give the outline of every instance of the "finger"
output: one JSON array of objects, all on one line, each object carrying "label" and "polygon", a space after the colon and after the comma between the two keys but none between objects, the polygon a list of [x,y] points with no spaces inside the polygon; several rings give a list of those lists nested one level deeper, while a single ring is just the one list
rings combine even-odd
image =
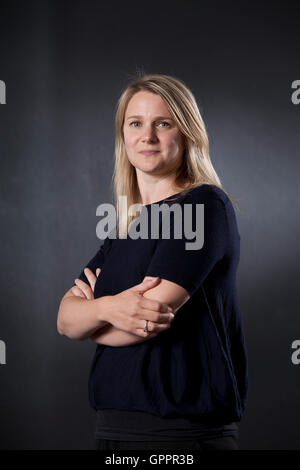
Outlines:
[{"label": "finger", "polygon": [[140,302],[141,307],[146,309],[155,311],[163,313],[167,313],[169,312],[174,313],[173,308],[166,303],[165,303],[151,299],[147,299],[146,297],[142,297],[141,301]]},{"label": "finger", "polygon": [[92,290],[94,293],[94,288],[97,278],[93,272],[88,268],[84,268],[84,272],[88,280]]},{"label": "finger", "polygon": [[139,322],[141,318],[145,323],[145,320],[148,320],[152,322],[152,323],[163,324],[171,323],[174,318],[174,314],[170,312],[171,313],[167,313],[153,312],[153,310],[142,309],[141,313],[140,314],[140,318],[136,318]]},{"label": "finger", "polygon": [[137,330],[142,330],[144,335],[145,336],[149,336],[149,334],[157,334],[162,331],[164,331],[170,328],[170,323],[163,323],[165,324],[159,323],[155,323],[151,321],[148,320],[147,325],[147,331],[144,331],[144,329],[146,325],[146,321],[145,320],[141,320],[139,326],[138,324]]},{"label": "finger", "polygon": [[100,267],[99,269],[98,267],[96,270],[96,276],[98,277],[101,271]]},{"label": "finger", "polygon": [[79,279],[75,279],[75,281],[74,281],[76,285],[77,286],[82,290],[85,295],[87,299],[91,300],[94,299],[93,291],[92,290],[90,286],[89,286],[83,281]]},{"label": "finger", "polygon": [[81,298],[86,298],[84,293],[83,292],[79,287],[75,286],[71,288],[72,293],[76,296],[83,297]]},{"label": "finger", "polygon": [[142,294],[149,290],[153,288],[161,282],[161,279],[158,277],[150,280],[146,280],[139,284],[131,288],[130,290],[139,294]]}]

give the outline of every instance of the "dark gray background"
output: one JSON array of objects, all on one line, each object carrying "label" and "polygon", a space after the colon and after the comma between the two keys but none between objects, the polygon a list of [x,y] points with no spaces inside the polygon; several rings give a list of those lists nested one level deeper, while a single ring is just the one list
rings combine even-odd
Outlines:
[{"label": "dark gray background", "polygon": [[131,76],[139,69],[147,73],[165,73],[182,79],[194,93],[206,124],[211,146],[211,158],[225,188],[238,199],[241,210],[237,212],[241,243],[238,286],[249,358],[249,395],[247,408],[240,426],[241,449],[300,449],[300,420],[299,403],[300,367],[291,363],[291,341],[300,338],[299,293],[299,185],[300,107],[291,102],[291,83],[300,77],[299,48],[299,9],[296,2],[165,1],[161,2],[121,1],[10,1],[0,5],[0,77],[7,85],[7,105],[0,105],[1,213],[1,304],[0,337],[7,344],[7,365],[0,365],[0,447],[4,449],[92,449],[95,414],[88,404],[87,384],[89,368],[96,345],[90,341],[73,341],[56,333],[56,319],[60,299],[101,244],[96,235],[96,207],[103,202],[112,202],[111,183],[114,153],[114,117],[116,102]]}]

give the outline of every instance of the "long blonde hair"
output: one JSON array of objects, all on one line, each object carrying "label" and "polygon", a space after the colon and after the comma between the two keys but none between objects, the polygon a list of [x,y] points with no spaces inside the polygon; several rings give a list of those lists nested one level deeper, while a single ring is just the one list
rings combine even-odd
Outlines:
[{"label": "long blonde hair", "polygon": [[181,167],[177,171],[175,177],[175,186],[182,189],[178,198],[193,188],[205,184],[215,185],[223,190],[234,204],[236,204],[234,200],[224,189],[211,161],[209,153],[209,143],[205,125],[192,92],[188,88],[183,81],[168,75],[156,74],[146,74],[133,80],[122,93],[117,103],[115,118],[115,165],[112,179],[114,196],[114,203],[116,208],[117,222],[116,235],[127,236],[129,225],[137,216],[129,215],[120,211],[119,196],[126,196],[128,206],[142,203],[141,195],[138,187],[135,167],[130,162],[127,156],[124,140],[123,130],[124,118],[128,103],[134,94],[140,91],[147,91],[159,95],[164,101],[170,113],[184,137],[185,150]]}]

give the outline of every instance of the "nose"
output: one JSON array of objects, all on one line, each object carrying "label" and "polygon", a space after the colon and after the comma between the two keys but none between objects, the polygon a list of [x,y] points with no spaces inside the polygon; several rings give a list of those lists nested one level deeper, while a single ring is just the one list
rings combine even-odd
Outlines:
[{"label": "nose", "polygon": [[143,142],[151,141],[155,141],[157,138],[154,127],[150,126],[145,126],[145,127],[142,138]]}]

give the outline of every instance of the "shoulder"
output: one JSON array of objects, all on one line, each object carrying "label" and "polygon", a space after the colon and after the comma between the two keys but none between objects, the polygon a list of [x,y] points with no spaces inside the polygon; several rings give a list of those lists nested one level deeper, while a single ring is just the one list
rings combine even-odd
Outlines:
[{"label": "shoulder", "polygon": [[230,199],[224,190],[214,185],[210,184],[203,184],[190,190],[183,199],[182,202],[184,204],[190,204],[195,207],[200,204],[203,204],[205,217],[212,218],[216,220],[226,219],[230,224],[234,221],[236,217],[234,208],[232,203]]},{"label": "shoulder", "polygon": [[214,185],[210,184],[203,184],[194,188],[193,188],[187,193],[185,198],[183,198],[183,202],[190,203],[211,203],[212,206],[214,203],[225,206],[228,204],[231,204],[231,202],[225,191],[218,187]]},{"label": "shoulder", "polygon": [[100,250],[101,250],[105,253],[109,252],[108,251],[111,247],[113,240],[114,240],[113,235],[113,231],[111,231],[104,239],[104,240],[100,246]]}]

